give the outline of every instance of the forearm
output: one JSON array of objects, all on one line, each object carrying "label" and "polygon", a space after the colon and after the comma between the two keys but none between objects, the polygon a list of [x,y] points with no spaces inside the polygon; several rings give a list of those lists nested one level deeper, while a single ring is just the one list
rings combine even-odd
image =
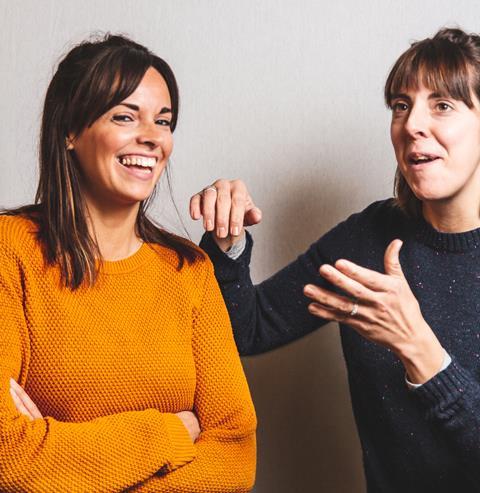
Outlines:
[{"label": "forearm", "polygon": [[286,344],[312,331],[325,323],[308,312],[308,300],[303,294],[303,286],[309,282],[322,282],[318,275],[318,267],[324,260],[314,245],[296,260],[267,280],[258,285],[253,285],[250,276],[249,263],[253,243],[251,236],[247,234],[245,251],[235,261],[220,250],[210,235],[205,234],[200,245],[210,257],[215,267],[215,275],[220,286],[230,317],[238,350],[243,355],[258,354]]},{"label": "forearm", "polygon": [[0,490],[6,492],[21,491],[38,493],[56,491],[122,491],[133,484],[148,478],[160,469],[172,470],[192,460],[195,455],[195,450],[180,420],[172,414],[162,414],[155,410],[137,411],[102,417],[90,422],[78,423],[59,422],[50,418],[32,420],[4,407],[0,413]]},{"label": "forearm", "polygon": [[447,442],[451,445],[453,453],[464,467],[466,474],[477,486],[480,482],[480,472],[478,468],[480,461],[480,385],[473,375],[459,364],[452,354],[452,361],[445,370],[437,374],[423,385],[411,392],[423,408],[426,419],[434,423],[438,428],[438,432],[443,434]]},{"label": "forearm", "polygon": [[242,436],[221,439],[201,435],[196,445],[197,451],[197,458],[188,464],[166,475],[155,475],[147,481],[129,490],[136,493],[182,493],[193,491],[197,493],[242,493],[250,491],[253,487],[255,477],[256,455],[254,429],[250,429]]},{"label": "forearm", "polygon": [[416,324],[415,329],[411,331],[411,337],[405,342],[394,348],[395,351],[404,365],[409,381],[414,384],[423,384],[433,377],[439,372],[444,360],[445,351],[437,338],[427,323],[423,321]]}]

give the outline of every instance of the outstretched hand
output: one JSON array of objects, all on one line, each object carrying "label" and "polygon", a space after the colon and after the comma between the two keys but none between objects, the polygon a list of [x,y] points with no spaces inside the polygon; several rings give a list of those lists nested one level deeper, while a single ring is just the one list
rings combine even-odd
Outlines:
[{"label": "outstretched hand", "polygon": [[437,373],[443,363],[444,351],[440,343],[422,315],[419,304],[411,290],[401,268],[399,253],[403,243],[399,240],[394,240],[387,247],[384,258],[385,275],[357,265],[345,259],[338,260],[334,266],[323,264],[318,271],[329,282],[347,294],[343,296],[318,286],[308,285],[304,288],[305,295],[314,301],[308,306],[311,313],[324,319],[340,321],[350,326],[367,339],[391,349],[402,361],[412,382],[423,383]]}]

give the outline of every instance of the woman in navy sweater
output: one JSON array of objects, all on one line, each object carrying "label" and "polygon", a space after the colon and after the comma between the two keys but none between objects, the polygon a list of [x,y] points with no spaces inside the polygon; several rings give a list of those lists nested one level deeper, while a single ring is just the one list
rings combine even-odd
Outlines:
[{"label": "woman in navy sweater", "polygon": [[219,180],[191,199],[191,216],[198,220],[202,215],[207,232],[201,244],[212,259],[231,317],[239,350],[243,354],[261,353],[290,342],[332,320],[338,321],[348,372],[352,403],[361,441],[369,493],[384,492],[435,493],[480,491],[480,36],[457,29],[442,29],[432,38],[415,43],[396,61],[385,86],[385,99],[392,112],[391,137],[398,163],[394,198],[375,203],[336,226],[289,265],[256,287],[250,281],[249,266],[252,240],[242,227],[260,222],[261,216],[242,181]]}]

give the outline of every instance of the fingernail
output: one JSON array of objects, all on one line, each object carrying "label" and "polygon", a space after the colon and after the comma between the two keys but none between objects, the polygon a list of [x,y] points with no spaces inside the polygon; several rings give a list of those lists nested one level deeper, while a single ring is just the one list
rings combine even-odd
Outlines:
[{"label": "fingernail", "polygon": [[234,236],[238,236],[239,234],[239,228],[238,226],[234,226],[232,229],[232,235]]},{"label": "fingernail", "polygon": [[307,294],[313,294],[313,290],[311,286],[307,285],[304,288],[304,293]]},{"label": "fingernail", "polygon": [[206,229],[209,231],[213,230],[213,224],[212,219],[211,221],[210,219],[206,221]]},{"label": "fingernail", "polygon": [[217,236],[221,238],[225,237],[226,235],[226,231],[224,227],[219,227],[217,230]]}]

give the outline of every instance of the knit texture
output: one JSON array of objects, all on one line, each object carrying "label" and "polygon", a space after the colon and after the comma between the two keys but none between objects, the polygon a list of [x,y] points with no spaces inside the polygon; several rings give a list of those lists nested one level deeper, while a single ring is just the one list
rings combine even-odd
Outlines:
[{"label": "knit texture", "polygon": [[309,314],[307,307],[311,301],[303,295],[303,287],[309,282],[333,289],[318,273],[320,265],[344,258],[379,272],[384,272],[383,260],[386,247],[395,237],[403,240],[400,258],[402,268],[427,322],[452,358],[452,364],[413,392],[408,389],[404,381],[405,370],[398,358],[389,350],[365,339],[345,324],[340,325],[342,344],[347,367],[353,408],[363,452],[366,479],[369,493],[479,493],[480,486],[480,229],[458,234],[449,234],[436,231],[423,220],[411,220],[388,200],[375,203],[359,214],[355,214],[324,235],[294,261],[265,281],[255,286],[251,282],[248,266],[253,242],[248,238],[246,251],[236,260],[231,260],[219,250],[209,235],[205,236],[201,245],[210,255],[230,313],[238,347],[242,354],[253,354],[267,351],[303,336],[327,322]]},{"label": "knit texture", "polygon": [[[130,492],[207,493],[247,492],[252,488],[255,472],[255,413],[231,331],[229,319],[209,261],[197,261],[178,272],[176,254],[162,246],[145,244],[132,256],[120,261],[104,263],[95,286],[73,290],[61,287],[59,269],[45,266],[32,223],[20,217],[0,216],[0,306],[2,321],[0,343],[0,488],[1,492],[70,493]],[[44,418],[33,421],[17,412],[9,392],[10,378],[17,380],[40,409]],[[199,420],[202,432],[197,442],[193,445],[185,427],[175,413],[193,409]]]}]

